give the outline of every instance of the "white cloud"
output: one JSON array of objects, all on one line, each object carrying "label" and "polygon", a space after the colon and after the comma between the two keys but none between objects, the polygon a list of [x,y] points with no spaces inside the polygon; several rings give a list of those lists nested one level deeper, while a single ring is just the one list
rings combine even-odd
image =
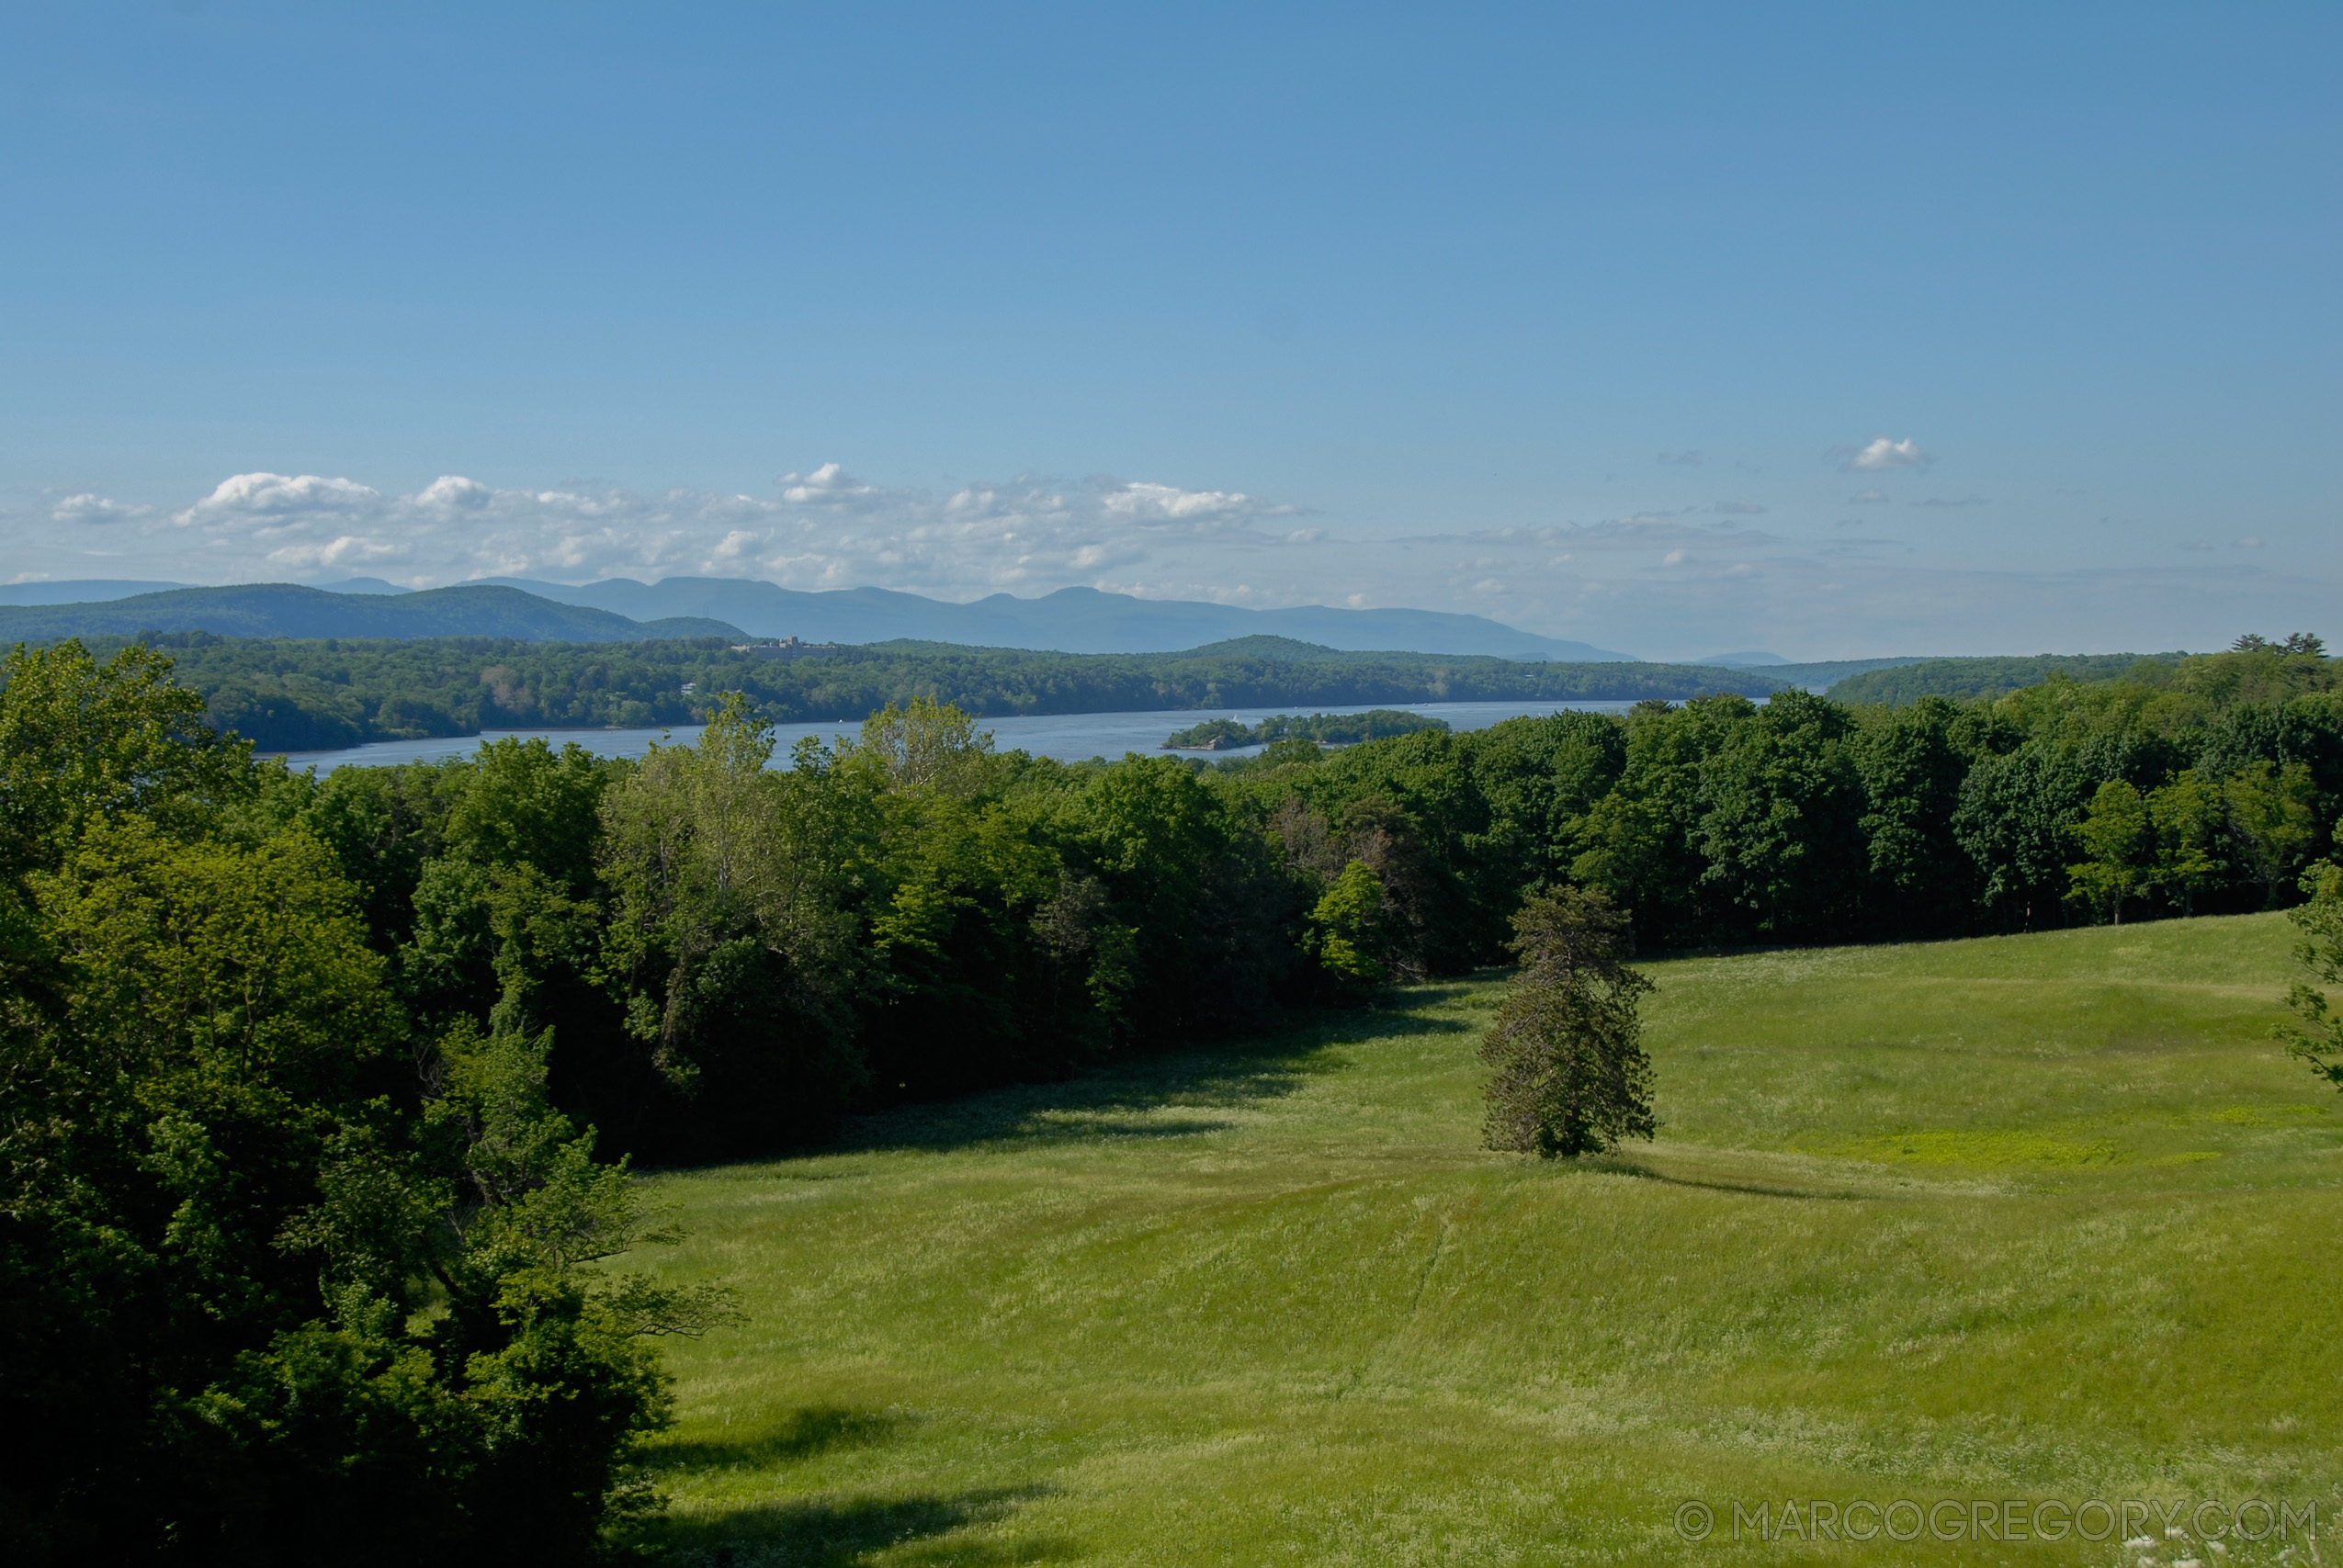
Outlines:
[{"label": "white cloud", "polygon": [[[964,487],[946,495],[866,483],[832,463],[780,477],[770,498],[679,489],[651,496],[574,481],[557,489],[500,489],[458,474],[440,477],[413,494],[385,493],[352,479],[258,472],[233,476],[167,522],[201,538],[207,576],[328,573],[363,562],[418,587],[491,576],[588,579],[689,575],[757,577],[804,589],[882,584],[955,599],[1002,589],[1037,592],[1073,583],[1131,590],[1159,580],[1164,552],[1208,544],[1218,549],[1279,549],[1324,540],[1324,529],[1265,528],[1273,520],[1299,519],[1304,510],[1233,491],[1100,479],[1067,483],[1029,476]],[[1212,589],[1210,574],[1192,570],[1162,591],[1181,595],[1292,601],[1270,588]]]},{"label": "white cloud", "polygon": [[1867,489],[1849,498],[1849,504],[1887,504],[1891,501],[1888,496],[1877,489]]},{"label": "white cloud", "polygon": [[268,519],[308,520],[323,514],[348,515],[378,511],[384,501],[379,491],[348,479],[257,472],[233,476],[222,481],[209,496],[172,517],[175,524],[232,526],[241,522],[256,525]]},{"label": "white cloud", "polygon": [[398,553],[396,547],[357,536],[344,536],[325,543],[289,545],[268,553],[269,561],[299,570],[311,570],[327,568],[345,568],[380,560]]},{"label": "white cloud", "polygon": [[782,501],[789,504],[848,507],[881,493],[877,488],[856,482],[844,475],[842,465],[833,462],[821,466],[809,475],[785,474],[778,482],[783,486]]},{"label": "white cloud", "polygon": [[1841,471],[1877,472],[1923,466],[1933,461],[1933,457],[1920,449],[1914,439],[1907,438],[1897,440],[1880,435],[1850,456]]},{"label": "white cloud", "polygon": [[141,504],[120,502],[94,493],[82,493],[66,497],[52,509],[51,517],[56,522],[69,524],[99,525],[133,521],[150,514],[153,508]]},{"label": "white cloud", "polygon": [[1243,525],[1255,516],[1293,514],[1297,508],[1264,505],[1239,492],[1186,491],[1160,484],[1133,483],[1105,491],[1103,501],[1108,514],[1150,524],[1177,523],[1209,528]]},{"label": "white cloud", "polygon": [[[2224,626],[2308,620],[2336,592],[2327,573],[2304,570],[2275,533],[2262,550],[2243,540],[2222,569],[2193,556],[2168,578],[2140,577],[2142,599],[2087,573],[1964,572],[1920,567],[1901,543],[1848,539],[1887,497],[1865,491],[1837,528],[1760,530],[1761,517],[1716,511],[1636,511],[1592,523],[1477,528],[1463,524],[1409,535],[1299,514],[1296,507],[1228,487],[1026,475],[934,491],[878,483],[825,463],[749,495],[694,488],[644,493],[583,479],[524,489],[449,474],[409,489],[316,475],[235,474],[189,505],[137,513],[98,492],[44,498],[0,519],[12,572],[50,577],[142,576],[187,581],[324,581],[363,573],[423,587],[500,575],[578,581],[700,575],[761,579],[805,589],[880,586],[960,601],[1002,590],[1027,596],[1070,585],[1250,605],[1369,604],[1479,611],[1532,630],[1649,653],[1687,625],[1706,627],[1703,641],[1824,653],[1970,651],[2043,644],[2050,627],[2079,647],[2220,645]],[[2079,592],[2087,597],[2071,624],[2058,607]],[[2219,544],[2213,524],[2196,524],[2195,536]]]},{"label": "white cloud", "polygon": [[414,498],[418,505],[445,511],[475,510],[486,507],[493,502],[496,492],[477,481],[459,476],[441,476]]}]

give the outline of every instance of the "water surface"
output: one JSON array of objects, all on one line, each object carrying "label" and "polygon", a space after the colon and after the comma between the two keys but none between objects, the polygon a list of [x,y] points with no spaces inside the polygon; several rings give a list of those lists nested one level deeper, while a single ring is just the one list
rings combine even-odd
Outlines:
[{"label": "water surface", "polygon": [[[1190,709],[979,718],[979,729],[991,731],[997,750],[1015,750],[1068,761],[1158,750],[1172,733],[1217,717],[1251,725],[1280,713],[1357,714],[1397,705],[1384,704],[1316,707],[1270,706],[1239,709]],[[691,744],[699,737],[701,726],[670,728],[494,729],[474,736],[375,742],[344,750],[286,753],[287,761],[295,768],[314,767],[321,774],[348,765],[383,765],[468,756],[486,741],[513,737],[542,739],[557,749],[571,741],[600,756],[640,758],[654,744]],[[1634,705],[1628,701],[1565,703],[1470,702],[1409,705],[1405,711],[1444,719],[1454,730],[1475,730],[1513,717],[1571,710],[1621,713]],[[776,725],[776,765],[784,765],[797,739],[809,735],[828,742],[860,732],[857,720]],[[1183,752],[1174,754],[1221,757],[1250,755],[1257,747],[1211,752]]]}]

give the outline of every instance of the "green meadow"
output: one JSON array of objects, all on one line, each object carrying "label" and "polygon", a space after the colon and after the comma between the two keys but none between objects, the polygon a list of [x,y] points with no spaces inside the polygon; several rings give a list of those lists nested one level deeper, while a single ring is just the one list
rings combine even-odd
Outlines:
[{"label": "green meadow", "polygon": [[[1925,945],[1782,952],[1648,963],[1660,1137],[1599,1161],[1547,1166],[1479,1149],[1477,1040],[1502,979],[1424,986],[1269,1041],[1136,1061],[1085,1078],[868,1118],[821,1155],[651,1178],[691,1235],[645,1266],[738,1287],[747,1323],[671,1348],[678,1419],[651,1454],[672,1507],[654,1541],[673,1563],[1513,1564],[1613,1562],[2247,1562],[2280,1560],[2281,1541],[2168,1536],[2159,1515],[2152,1545],[2038,1540],[2006,1502],[2315,1500],[2326,1553],[2343,1542],[2343,1101],[2268,1038],[2291,967],[2283,919],[2254,916]],[[1914,1541],[1851,1541],[1811,1504],[1956,1504]],[[1675,1523],[1689,1500],[1714,1510],[1714,1533],[1689,1542]],[[1735,1502],[1771,1521],[1733,1540]]]}]

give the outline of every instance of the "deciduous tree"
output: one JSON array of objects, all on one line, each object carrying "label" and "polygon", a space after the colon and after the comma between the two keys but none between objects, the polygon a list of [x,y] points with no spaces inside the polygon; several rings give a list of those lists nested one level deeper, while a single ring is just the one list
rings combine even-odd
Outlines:
[{"label": "deciduous tree", "polygon": [[2086,899],[2117,926],[2122,923],[2123,906],[2152,875],[2156,838],[2146,799],[2131,783],[2118,779],[2101,784],[2092,797],[2083,819],[2070,830],[2088,858],[2067,867],[2071,897]]},{"label": "deciduous tree", "polygon": [[2256,761],[2238,772],[2223,789],[2225,816],[2243,859],[2266,890],[2264,908],[2276,907],[2281,888],[2294,877],[2321,836],[2315,787],[2308,765],[2293,761],[2277,769],[2266,761]]},{"label": "deciduous tree", "polygon": [[[2343,986],[2343,868],[2326,861],[2313,864],[2301,880],[2309,900],[2289,915],[2304,939],[2294,948],[2294,956],[2320,986]],[[2297,1021],[2278,1027],[2273,1033],[2287,1044],[2290,1053],[2307,1062],[2317,1075],[2343,1090],[2343,1010],[2336,1010],[2326,992],[2310,982],[2296,982],[2286,999]]]}]

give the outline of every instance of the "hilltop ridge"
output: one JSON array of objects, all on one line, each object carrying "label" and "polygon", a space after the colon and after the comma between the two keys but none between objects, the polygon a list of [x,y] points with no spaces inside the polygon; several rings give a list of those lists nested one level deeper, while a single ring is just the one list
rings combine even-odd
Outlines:
[{"label": "hilltop ridge", "polygon": [[614,642],[714,637],[740,639],[749,635],[730,624],[704,617],[674,617],[642,623],[610,611],[557,603],[507,586],[465,586],[398,594],[345,593],[300,585],[279,583],[170,589],[101,602],[0,606],[0,643],[51,641],[66,637],[204,631],[218,637],[317,638],[410,638],[481,637],[524,641]]}]

